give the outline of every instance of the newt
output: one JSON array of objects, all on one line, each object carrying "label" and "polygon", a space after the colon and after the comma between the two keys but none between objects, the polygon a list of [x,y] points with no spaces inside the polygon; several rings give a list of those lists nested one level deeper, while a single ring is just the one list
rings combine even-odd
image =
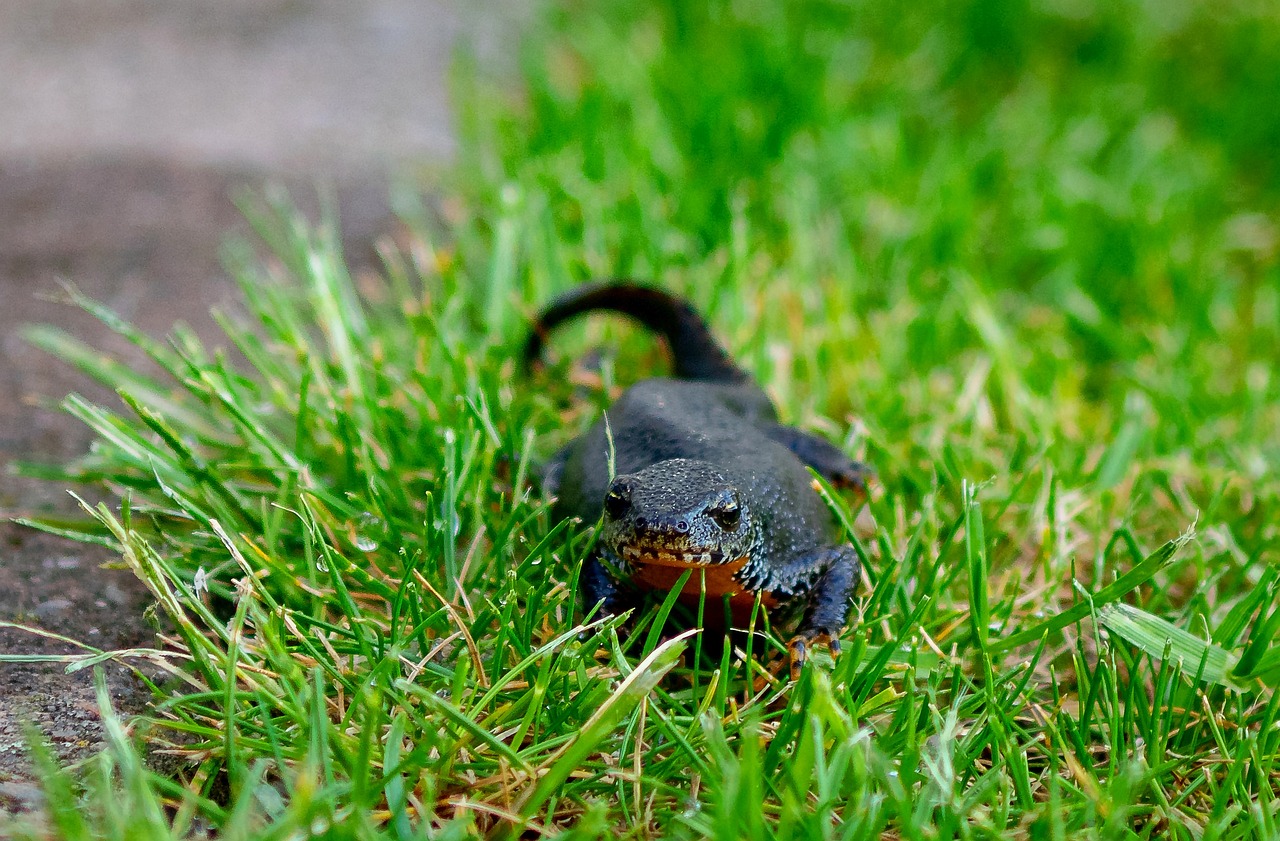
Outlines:
[{"label": "newt", "polygon": [[542,488],[553,499],[552,517],[599,524],[598,537],[579,577],[585,608],[616,615],[631,606],[640,590],[669,592],[686,570],[692,570],[678,598],[687,603],[728,599],[733,622],[741,622],[758,600],[767,607],[801,615],[788,649],[796,676],[810,646],[825,643],[835,657],[861,569],[854,547],[840,540],[836,519],[820,495],[809,467],[836,486],[864,493],[870,470],[821,437],[778,422],[777,410],[763,389],[733,361],[693,306],[665,291],[627,281],[581,285],[556,299],[537,316],[524,351],[526,366],[539,364],[547,337],[557,325],[587,312],[608,311],[628,316],[666,340],[675,376],[644,379],[630,386],[586,432],[560,449],[542,469]]}]

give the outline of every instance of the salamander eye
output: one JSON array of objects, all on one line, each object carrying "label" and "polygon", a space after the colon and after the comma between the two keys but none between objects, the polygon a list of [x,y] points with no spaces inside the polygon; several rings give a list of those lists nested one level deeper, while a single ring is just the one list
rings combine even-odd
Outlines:
[{"label": "salamander eye", "polygon": [[624,516],[631,507],[630,497],[631,493],[631,487],[622,483],[611,488],[604,499],[604,507],[606,515],[612,519],[618,519]]},{"label": "salamander eye", "polygon": [[707,512],[724,531],[734,531],[738,526],[741,519],[741,510],[736,498],[730,498],[708,509]]}]

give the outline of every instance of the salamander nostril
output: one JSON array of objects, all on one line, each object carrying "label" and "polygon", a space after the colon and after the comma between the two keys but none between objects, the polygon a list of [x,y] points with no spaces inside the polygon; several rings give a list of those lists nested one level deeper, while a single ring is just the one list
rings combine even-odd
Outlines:
[{"label": "salamander nostril", "polygon": [[689,527],[687,522],[684,520],[680,520],[675,523],[675,527],[678,532],[682,533],[686,533]]}]

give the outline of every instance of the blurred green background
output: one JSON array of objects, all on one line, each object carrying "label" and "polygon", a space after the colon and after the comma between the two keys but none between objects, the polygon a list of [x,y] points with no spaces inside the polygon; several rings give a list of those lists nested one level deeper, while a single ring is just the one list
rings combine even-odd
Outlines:
[{"label": "blurred green background", "polygon": [[[672,284],[694,297],[795,418],[865,419],[876,458],[904,489],[928,487],[934,479],[1003,474],[1024,467],[1026,453],[1046,453],[1070,482],[1109,488],[1126,476],[1189,461],[1177,472],[1194,497],[1167,525],[1193,517],[1234,479],[1272,505],[1280,426],[1274,365],[1280,346],[1280,230],[1275,212],[1280,191],[1280,6],[1261,2],[870,2],[719,0],[705,3],[560,3],[525,42],[519,92],[458,78],[465,162],[457,188],[500,216],[477,214],[472,255],[505,236],[510,260],[490,274],[495,291],[528,302],[585,276],[633,275]],[[1257,551],[1266,538],[1250,530],[1240,538]]]}]

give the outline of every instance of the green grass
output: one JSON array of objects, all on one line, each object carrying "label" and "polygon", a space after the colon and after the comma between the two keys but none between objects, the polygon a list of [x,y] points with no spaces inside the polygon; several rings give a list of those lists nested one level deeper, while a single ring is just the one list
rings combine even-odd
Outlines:
[{"label": "green grass", "polygon": [[[121,407],[65,402],[101,439],[79,463],[43,470],[51,479],[102,482],[120,495],[82,527],[43,523],[109,542],[152,590],[169,627],[169,673],[137,735],[183,759],[175,776],[145,769],[120,729],[82,786],[45,764],[54,811],[85,810],[58,825],[64,837],[174,837],[210,825],[227,838],[520,836],[728,838],[1280,838],[1280,573],[1275,550],[1280,509],[1280,231],[1280,14],[1267,3],[876,2],[658,2],[553,5],[530,27],[517,80],[493,79],[463,60],[455,89],[463,141],[438,213],[403,191],[396,201],[412,236],[357,293],[329,224],[305,225],[280,201],[249,206],[267,249],[231,249],[244,312],[222,317],[226,348],[205,348],[186,331],[156,342],[82,301],[150,352],[162,375],[143,375],[44,327],[29,338],[120,390]],[[651,341],[621,324],[596,322],[557,335],[554,376],[523,379],[515,362],[528,316],[554,293],[580,280],[610,274],[654,279],[692,298],[793,423],[820,431],[877,467],[880,483],[864,513],[832,497],[868,573],[838,661],[820,658],[792,685],[768,672],[786,628],[716,658],[697,635],[663,640],[658,606],[627,631],[582,615],[575,591],[586,538],[553,523],[527,480],[538,460],[589,422],[614,387],[663,368]],[[603,389],[575,390],[570,360],[603,345]]]}]

